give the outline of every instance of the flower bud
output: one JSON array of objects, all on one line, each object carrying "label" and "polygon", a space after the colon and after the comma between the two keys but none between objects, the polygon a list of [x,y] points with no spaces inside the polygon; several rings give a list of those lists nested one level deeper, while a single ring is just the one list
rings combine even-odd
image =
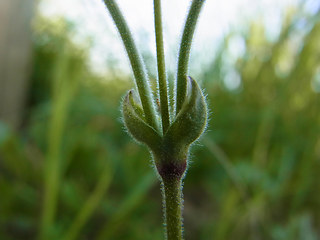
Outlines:
[{"label": "flower bud", "polygon": [[163,138],[162,144],[153,153],[156,166],[160,176],[163,180],[170,181],[173,179],[180,179],[184,174],[187,167],[187,161],[190,144],[200,137],[206,127],[207,119],[207,106],[203,94],[196,81],[190,77],[188,77],[188,89],[185,101],[180,111],[171,125]]},{"label": "flower bud", "polygon": [[186,98],[184,103],[181,109],[173,123],[171,125],[166,134],[166,138],[172,139],[179,146],[188,146],[197,139],[201,136],[205,129],[207,121],[207,107],[206,102],[201,90],[198,85],[196,81],[190,77],[188,77],[188,89]]},{"label": "flower bud", "polygon": [[129,91],[123,101],[122,110],[124,122],[127,129],[134,139],[147,145],[152,152],[156,166],[160,176],[164,179],[178,179],[182,177],[187,167],[187,158],[190,144],[200,137],[206,127],[207,119],[207,106],[203,94],[196,81],[190,77],[188,77],[188,91],[183,105],[180,111],[166,133],[162,136],[153,128],[148,124],[146,123],[141,105],[135,99],[133,90]]},{"label": "flower bud", "polygon": [[141,105],[136,102],[133,95],[135,90],[130,90],[124,99],[122,106],[122,111],[123,115],[124,123],[129,133],[133,138],[139,142],[146,144],[151,149],[158,145],[161,141],[160,137],[156,130],[146,123]]}]

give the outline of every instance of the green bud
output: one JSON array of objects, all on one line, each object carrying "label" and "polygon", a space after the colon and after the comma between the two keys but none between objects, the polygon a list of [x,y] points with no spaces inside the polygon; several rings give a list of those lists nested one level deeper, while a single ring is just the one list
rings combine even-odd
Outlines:
[{"label": "green bud", "polygon": [[124,123],[128,131],[132,136],[135,139],[139,142],[146,144],[151,149],[158,145],[161,141],[161,137],[159,135],[156,130],[146,123],[143,113],[142,106],[135,101],[134,94],[134,90],[130,90],[123,100],[122,109]]},{"label": "green bud", "polygon": [[190,144],[199,138],[204,131],[207,121],[207,106],[203,94],[196,81],[190,77],[188,77],[188,89],[185,101],[180,111],[164,136],[161,136],[156,130],[146,123],[142,107],[135,98],[133,90],[129,91],[124,99],[122,109],[125,126],[134,139],[147,145],[152,152],[157,169],[161,177],[166,179],[181,178],[186,170],[187,164],[187,158]]},{"label": "green bud", "polygon": [[197,139],[201,136],[205,129],[207,121],[207,107],[206,102],[201,90],[198,85],[196,81],[190,77],[188,77],[188,89],[186,98],[184,103],[181,109],[173,123],[171,125],[166,134],[166,138],[171,139],[175,141],[177,145],[184,146],[188,146]]}]

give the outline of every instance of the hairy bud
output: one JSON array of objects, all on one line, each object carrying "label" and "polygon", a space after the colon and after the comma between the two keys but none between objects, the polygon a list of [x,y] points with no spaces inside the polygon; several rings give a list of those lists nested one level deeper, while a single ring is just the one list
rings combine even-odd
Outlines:
[{"label": "hairy bud", "polygon": [[128,131],[136,141],[146,144],[151,150],[161,142],[161,138],[156,130],[146,123],[141,105],[137,103],[133,95],[135,90],[130,90],[123,100],[122,108],[122,112],[125,125]]},{"label": "hairy bud", "polygon": [[206,126],[207,120],[207,106],[203,94],[196,81],[190,77],[188,77],[188,89],[186,98],[182,108],[174,121],[171,125],[166,134],[166,138],[174,139],[180,145],[188,146],[189,145],[201,136]]},{"label": "hairy bud", "polygon": [[207,106],[203,94],[196,81],[190,77],[188,77],[188,89],[184,104],[166,133],[162,137],[156,130],[146,123],[141,105],[135,100],[134,94],[134,90],[130,90],[124,99],[122,107],[123,116],[125,125],[128,131],[132,136],[136,140],[147,145],[153,154],[156,166],[161,177],[164,178],[175,175],[178,179],[184,174],[186,167],[186,163],[190,144],[191,144],[200,137],[206,127],[207,119]]}]

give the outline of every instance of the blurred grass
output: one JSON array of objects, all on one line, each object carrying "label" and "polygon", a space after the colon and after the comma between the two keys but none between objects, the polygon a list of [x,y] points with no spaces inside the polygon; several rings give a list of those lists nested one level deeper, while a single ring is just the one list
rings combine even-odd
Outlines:
[{"label": "blurred grass", "polygon": [[[236,239],[313,240],[320,239],[320,180],[318,176],[320,171],[320,97],[319,93],[320,59],[320,25],[318,15],[307,15],[298,11],[289,13],[283,22],[282,30],[278,39],[272,42],[267,39],[263,25],[256,21],[243,33],[231,32],[224,40],[216,56],[212,56],[212,63],[195,79],[202,79],[202,85],[205,89],[212,116],[207,132],[199,144],[193,147],[190,166],[184,185],[185,203],[185,232],[188,239]],[[111,68],[110,75],[102,77],[91,72],[87,64],[89,47],[78,46],[72,42],[73,25],[63,20],[38,19],[35,26],[33,75],[29,96],[28,112],[21,130],[17,133],[4,123],[0,122],[0,240],[35,239],[42,232],[42,239],[163,239],[161,195],[155,175],[152,170],[148,151],[131,140],[123,129],[120,117],[120,99],[133,84],[129,77],[123,77]],[[234,59],[230,58],[230,41],[236,38],[245,40],[245,53]],[[230,74],[241,80],[240,85],[232,88],[227,83]]]}]

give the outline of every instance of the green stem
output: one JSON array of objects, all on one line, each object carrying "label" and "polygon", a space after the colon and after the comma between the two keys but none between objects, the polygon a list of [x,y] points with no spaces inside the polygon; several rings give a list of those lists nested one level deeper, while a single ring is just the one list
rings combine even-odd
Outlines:
[{"label": "green stem", "polygon": [[177,78],[177,85],[176,92],[177,90],[176,103],[176,114],[178,114],[181,109],[184,102],[186,96],[187,86],[187,79],[189,59],[192,41],[198,18],[202,7],[205,0],[193,0],[192,4],[189,11],[185,25],[181,41],[178,61]]},{"label": "green stem", "polygon": [[151,92],[145,68],[139,53],[134,42],[132,35],[126,22],[115,0],[104,0],[104,2],[107,7],[120,34],[131,64],[136,83],[139,93],[145,116],[147,123],[154,128],[158,129],[155,110],[151,96]]},{"label": "green stem", "polygon": [[156,39],[157,57],[159,85],[160,104],[162,123],[162,127],[163,133],[164,135],[168,128],[170,123],[170,119],[168,107],[167,83],[166,76],[164,51],[163,36],[161,10],[161,0],[154,0],[154,11],[155,31]]},{"label": "green stem", "polygon": [[167,240],[182,240],[182,211],[183,204],[181,178],[175,179],[163,180],[163,190],[165,209],[165,218],[166,234]]}]

